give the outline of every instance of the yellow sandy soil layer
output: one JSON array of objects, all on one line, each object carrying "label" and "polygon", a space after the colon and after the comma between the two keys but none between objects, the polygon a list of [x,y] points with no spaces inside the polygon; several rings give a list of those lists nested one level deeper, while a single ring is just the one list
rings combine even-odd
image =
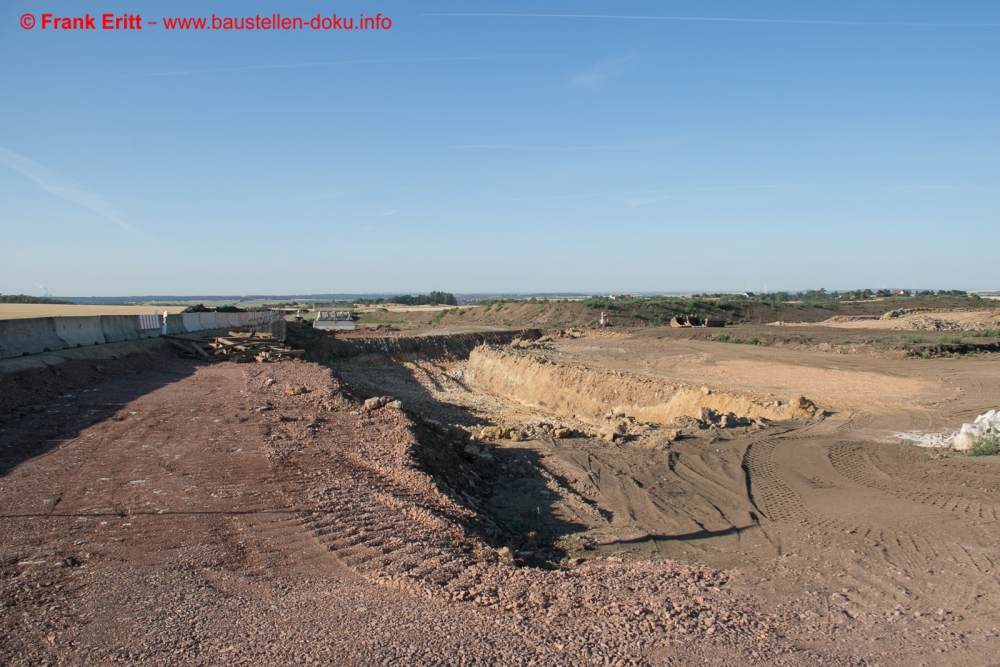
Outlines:
[{"label": "yellow sandy soil layer", "polygon": [[0,304],[0,320],[44,317],[116,315],[161,314],[165,311],[171,314],[177,314],[184,310],[185,306],[129,306],[107,305],[61,305],[39,304]]},{"label": "yellow sandy soil layer", "polygon": [[810,403],[798,397],[750,392],[721,391],[680,382],[666,382],[653,378],[552,363],[531,355],[513,353],[495,348],[479,347],[472,352],[468,366],[477,388],[496,394],[513,398],[541,410],[591,423],[599,423],[607,411],[621,411],[644,422],[667,424],[680,415],[696,416],[700,408],[705,407],[721,413],[732,412],[741,417],[762,417],[773,420],[812,416],[816,410]]}]

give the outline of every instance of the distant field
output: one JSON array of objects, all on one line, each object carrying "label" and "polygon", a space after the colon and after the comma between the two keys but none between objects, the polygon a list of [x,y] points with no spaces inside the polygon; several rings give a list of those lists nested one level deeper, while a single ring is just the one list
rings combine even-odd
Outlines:
[{"label": "distant field", "polygon": [[408,305],[386,304],[380,304],[371,306],[364,306],[356,308],[356,312],[377,312],[381,310],[386,310],[390,312],[427,312],[436,313],[444,309],[450,309],[454,306],[440,305]]},{"label": "distant field", "polygon": [[107,305],[60,305],[38,304],[0,304],[0,320],[42,317],[69,316],[78,316],[148,314],[161,314],[165,311],[171,314],[176,314],[184,310],[185,306],[129,306]]}]

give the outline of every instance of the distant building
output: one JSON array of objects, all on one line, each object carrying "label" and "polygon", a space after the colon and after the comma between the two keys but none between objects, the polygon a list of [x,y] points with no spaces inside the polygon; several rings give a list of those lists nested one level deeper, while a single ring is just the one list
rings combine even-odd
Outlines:
[{"label": "distant building", "polygon": [[745,292],[744,291],[743,296],[747,298],[751,298],[755,297],[755,294],[752,292]]},{"label": "distant building", "polygon": [[[900,296],[904,296],[911,295],[911,291],[904,289],[891,289],[891,295],[895,296],[899,295]],[[915,294],[915,290],[913,293]]]},{"label": "distant building", "polygon": [[317,316],[313,323],[314,328],[321,329],[332,329],[353,330],[357,328],[354,317],[354,307],[353,303],[345,301],[314,302],[313,311]]}]

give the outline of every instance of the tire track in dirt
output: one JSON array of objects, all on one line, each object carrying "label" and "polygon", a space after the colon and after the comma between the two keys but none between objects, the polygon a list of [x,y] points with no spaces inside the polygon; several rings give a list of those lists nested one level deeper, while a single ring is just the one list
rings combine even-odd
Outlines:
[{"label": "tire track in dirt", "polygon": [[830,447],[828,454],[831,463],[838,472],[859,485],[880,491],[895,497],[961,514],[992,523],[997,522],[997,504],[991,505],[953,493],[925,491],[903,483],[881,471],[874,463],[866,451],[868,443],[857,441],[840,441]]}]

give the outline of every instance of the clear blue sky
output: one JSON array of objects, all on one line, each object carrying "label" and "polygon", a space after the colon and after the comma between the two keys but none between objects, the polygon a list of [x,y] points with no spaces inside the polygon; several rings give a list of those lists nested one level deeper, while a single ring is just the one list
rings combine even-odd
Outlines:
[{"label": "clear blue sky", "polygon": [[[0,292],[69,295],[477,291],[652,291],[875,287],[999,288],[996,251],[1000,196],[1000,4],[993,2],[384,2],[75,2],[7,0],[0,9]],[[331,14],[387,14],[393,27],[379,31],[168,31],[163,17]],[[41,28],[41,13],[72,16],[132,11],[161,24],[136,31],[57,31]],[[33,30],[20,27],[24,12],[38,17]],[[537,16],[447,16],[464,12]]]}]

